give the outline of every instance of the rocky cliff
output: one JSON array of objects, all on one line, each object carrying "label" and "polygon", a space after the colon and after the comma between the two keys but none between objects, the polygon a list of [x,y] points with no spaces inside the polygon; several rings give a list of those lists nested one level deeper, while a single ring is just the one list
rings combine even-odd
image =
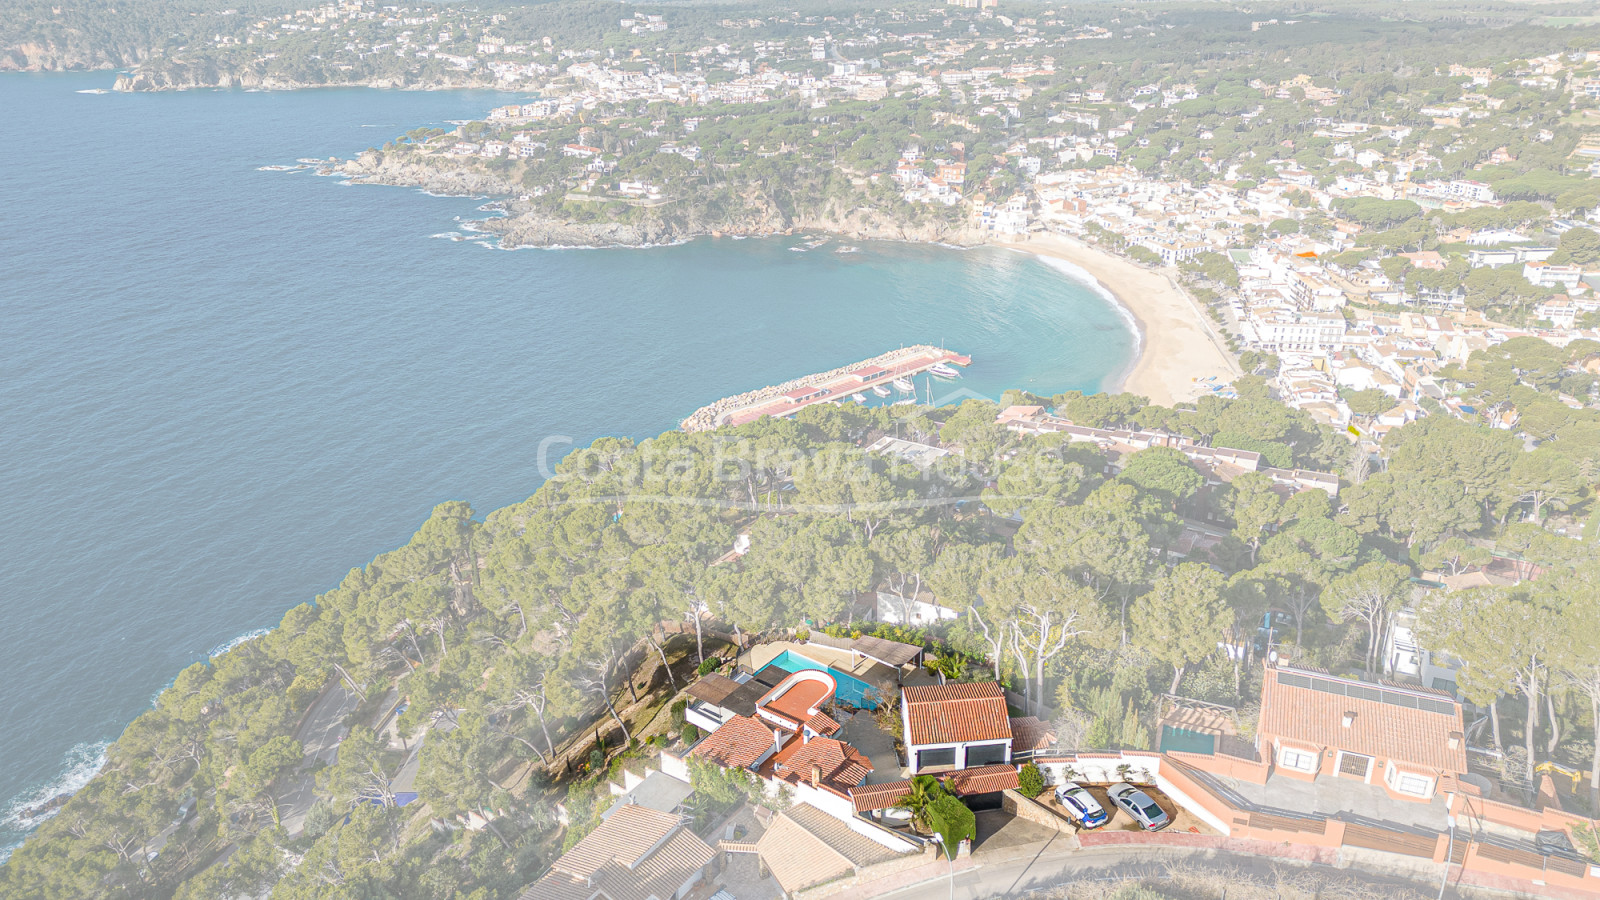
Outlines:
[{"label": "rocky cliff", "polygon": [[987,242],[982,230],[941,222],[919,209],[909,209],[910,215],[864,206],[858,198],[842,199],[783,212],[758,190],[747,191],[736,208],[714,214],[692,199],[678,199],[656,207],[627,207],[605,221],[570,221],[519,197],[526,191],[510,181],[471,163],[425,156],[368,151],[337,166],[354,182],[415,187],[437,194],[507,198],[504,207],[507,215],[473,223],[478,230],[499,235],[505,248],[563,246],[643,246],[670,243],[706,235],[768,235],[796,231],[820,231],[860,240],[893,240],[970,246]]},{"label": "rocky cliff", "polygon": [[341,162],[337,169],[355,182],[420,188],[431,193],[454,196],[480,196],[511,197],[520,192],[517,186],[492,173],[468,166],[455,166],[437,158],[387,153],[370,149],[354,159]]},{"label": "rocky cliff", "polygon": [[515,212],[511,215],[479,223],[480,229],[501,235],[501,245],[508,248],[550,246],[639,246],[665,244],[705,235],[769,235],[797,231],[820,231],[860,240],[894,240],[943,243],[967,246],[985,242],[982,233],[968,228],[953,229],[942,225],[907,226],[878,213],[870,216],[858,214],[845,219],[828,216],[797,216],[786,219],[754,209],[748,214],[706,223],[686,222],[654,217],[634,222],[578,223],[555,219],[541,211]]},{"label": "rocky cliff", "polygon": [[25,41],[0,48],[0,71],[16,71],[39,72],[104,70],[136,64],[143,55],[143,51],[123,51],[91,46],[88,40],[69,34],[64,42],[48,41]]},{"label": "rocky cliff", "polygon": [[306,82],[264,72],[254,63],[235,65],[208,60],[191,63],[165,59],[160,66],[141,66],[117,78],[112,89],[126,92],[183,90],[205,88],[235,88],[269,90],[292,90],[333,86],[417,90],[475,88],[493,88],[492,82],[463,74],[461,78],[445,81],[420,81],[407,74],[368,77],[346,81]]}]

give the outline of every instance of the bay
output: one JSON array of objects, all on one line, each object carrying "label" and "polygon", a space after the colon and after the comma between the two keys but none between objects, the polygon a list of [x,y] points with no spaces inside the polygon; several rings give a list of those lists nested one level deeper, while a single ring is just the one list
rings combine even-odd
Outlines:
[{"label": "bay", "polygon": [[1119,313],[1091,290],[1019,252],[871,244],[854,254],[788,252],[797,239],[707,240],[648,250],[507,251],[448,237],[483,201],[430,197],[405,188],[351,187],[304,172],[259,172],[307,156],[350,155],[412,128],[472,117],[521,95],[343,90],[113,95],[77,93],[110,85],[101,75],[0,75],[0,334],[0,813],[0,849],[15,846],[29,827],[18,811],[88,778],[102,749],[181,669],[336,584],[349,569],[404,541],[438,501],[465,498],[481,512],[524,498],[540,484],[540,442],[560,450],[604,435],[653,436],[715,398],[854,362],[909,343],[940,343],[975,357],[967,376],[935,394],[997,396],[1006,388],[1095,390],[1130,363],[1135,339]]}]

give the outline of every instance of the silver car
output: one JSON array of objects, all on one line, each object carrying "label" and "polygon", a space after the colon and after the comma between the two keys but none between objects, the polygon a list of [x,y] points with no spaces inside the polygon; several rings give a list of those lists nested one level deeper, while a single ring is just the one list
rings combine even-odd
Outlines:
[{"label": "silver car", "polygon": [[1170,818],[1162,808],[1145,792],[1129,783],[1123,782],[1112,785],[1107,790],[1107,795],[1114,804],[1129,815],[1146,831],[1156,831],[1170,824]]}]

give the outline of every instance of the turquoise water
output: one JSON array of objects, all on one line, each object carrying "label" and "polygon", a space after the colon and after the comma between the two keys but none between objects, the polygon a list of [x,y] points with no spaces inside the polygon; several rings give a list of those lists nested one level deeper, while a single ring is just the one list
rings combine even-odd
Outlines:
[{"label": "turquoise water", "polygon": [[15,813],[92,775],[100,749],[185,665],[279,619],[284,610],[334,586],[351,567],[403,542],[438,501],[465,498],[482,512],[524,498],[540,484],[540,442],[657,434],[715,398],[862,359],[904,344],[939,341],[975,357],[965,378],[937,389],[996,397],[1003,388],[1093,389],[1131,358],[1132,335],[1114,310],[1088,290],[1024,254],[871,244],[858,254],[789,253],[787,240],[709,240],[648,251],[506,251],[430,236],[456,232],[482,201],[434,198],[409,189],[347,186],[308,174],[257,171],[306,156],[350,155],[416,126],[479,115],[511,97],[490,92],[415,93],[354,90],[87,95],[76,91],[110,86],[111,75],[0,75],[0,106],[14,127],[0,131],[0,308],[7,346],[0,362],[0,732],[0,853],[28,827]]},{"label": "turquoise water", "polygon": [[1216,736],[1167,725],[1162,728],[1160,751],[1177,751],[1212,755],[1215,751]]},{"label": "turquoise water", "polygon": [[776,666],[787,671],[813,670],[825,672],[834,678],[836,685],[835,695],[837,699],[851,706],[862,709],[875,707],[878,701],[876,690],[870,685],[848,674],[785,649],[767,665]]}]

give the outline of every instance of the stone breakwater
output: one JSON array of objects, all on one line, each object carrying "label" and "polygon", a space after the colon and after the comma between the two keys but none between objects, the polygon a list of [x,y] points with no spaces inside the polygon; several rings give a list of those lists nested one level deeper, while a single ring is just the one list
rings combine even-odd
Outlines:
[{"label": "stone breakwater", "polygon": [[940,348],[929,345],[915,345],[889,352],[873,358],[824,372],[808,375],[774,386],[769,386],[722,399],[699,409],[680,423],[680,430],[691,432],[716,429],[723,416],[741,409],[774,400],[785,393],[799,388],[812,387],[869,366],[891,368],[900,362],[920,354],[941,352]]}]

